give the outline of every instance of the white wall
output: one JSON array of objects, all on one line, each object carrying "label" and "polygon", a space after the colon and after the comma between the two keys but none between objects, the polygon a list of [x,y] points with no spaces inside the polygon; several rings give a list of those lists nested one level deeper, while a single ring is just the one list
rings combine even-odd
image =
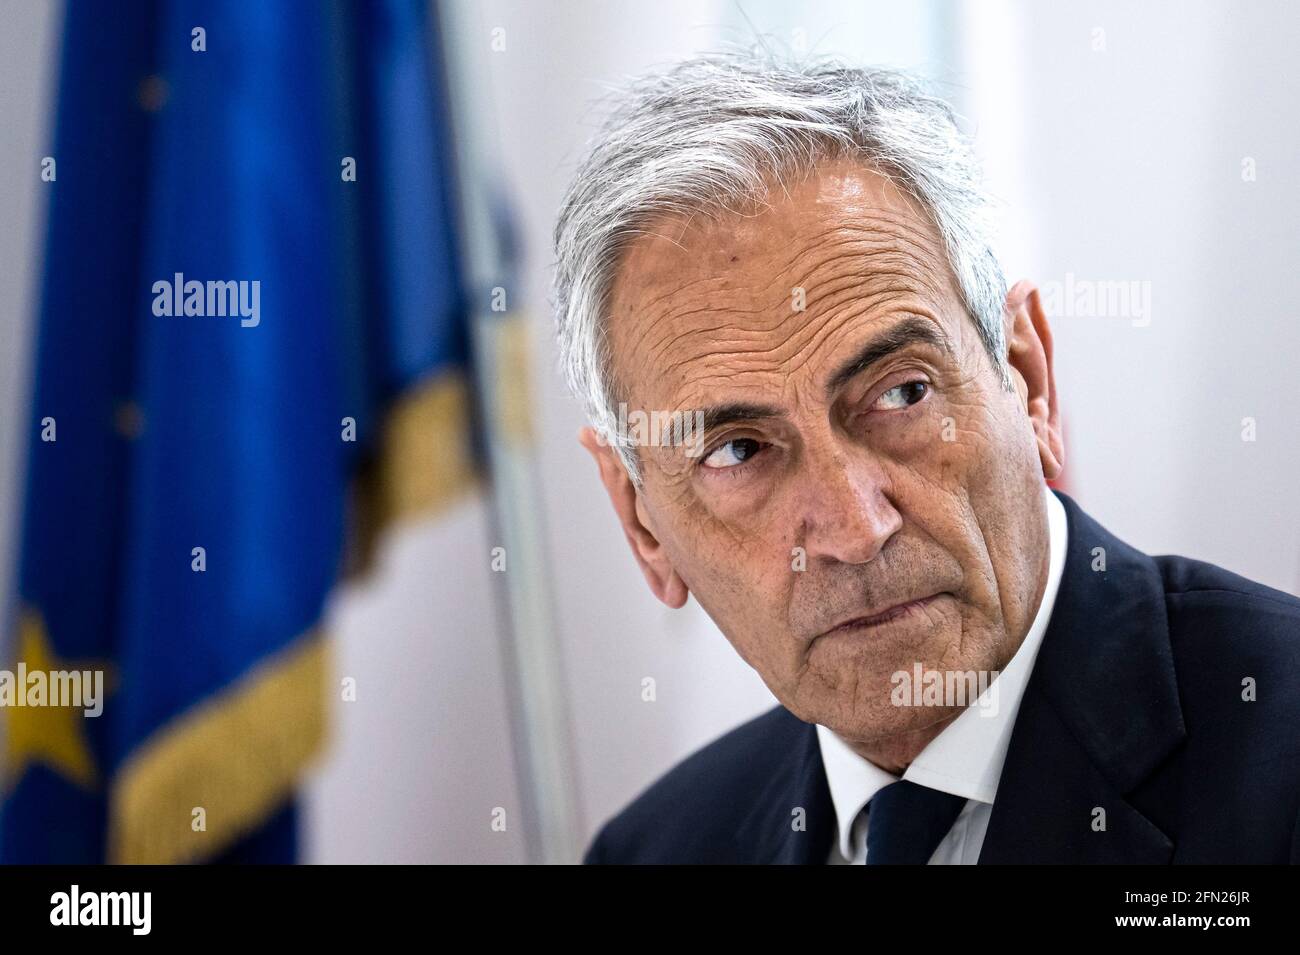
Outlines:
[{"label": "white wall", "polygon": [[[1294,316],[1300,277],[1293,260],[1300,243],[1300,130],[1294,106],[1300,93],[1294,53],[1300,37],[1300,8],[1283,0],[1236,4],[1205,0],[1191,2],[1046,4],[967,2],[957,21],[964,35],[982,40],[966,49],[983,141],[999,191],[1013,211],[1002,255],[1010,278],[1137,280],[1151,283],[1150,324],[1119,318],[1058,316],[1054,322],[1058,383],[1067,421],[1067,466],[1077,499],[1119,535],[1149,552],[1194,555],[1291,593],[1300,588],[1300,420],[1300,325]],[[1257,419],[1257,441],[1242,441],[1242,418]],[[1244,157],[1256,160],[1258,180],[1242,182]],[[1011,155],[999,143],[1018,141]]]},{"label": "white wall", "polygon": [[[326,628],[331,637],[336,688],[342,676],[356,680],[356,701],[334,701],[330,744],[323,760],[309,777],[304,790],[304,858],[312,863],[503,863],[524,861],[525,851],[495,610],[496,596],[487,563],[491,525],[482,495],[470,495],[437,517],[400,527],[383,542],[376,567],[363,579],[345,585],[333,601]],[[496,809],[504,810],[505,831],[492,828]]]}]

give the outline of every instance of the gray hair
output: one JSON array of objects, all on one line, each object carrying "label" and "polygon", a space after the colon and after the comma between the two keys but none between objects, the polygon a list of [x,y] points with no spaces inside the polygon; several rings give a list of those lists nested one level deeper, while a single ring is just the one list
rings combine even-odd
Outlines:
[{"label": "gray hair", "polygon": [[821,160],[852,157],[889,178],[917,200],[938,229],[966,309],[1006,388],[1010,386],[1002,319],[1007,284],[992,247],[990,201],[983,190],[978,164],[949,104],[927,93],[914,76],[886,69],[853,69],[832,61],[779,62],[769,53],[714,53],[689,59],[664,72],[635,80],[617,96],[563,200],[554,235],[556,257],[555,298],[560,360],[570,387],[582,401],[598,435],[615,446],[633,482],[641,482],[636,453],[618,433],[604,315],[621,253],[658,216],[724,212],[742,203],[763,201],[774,178],[808,175]]}]

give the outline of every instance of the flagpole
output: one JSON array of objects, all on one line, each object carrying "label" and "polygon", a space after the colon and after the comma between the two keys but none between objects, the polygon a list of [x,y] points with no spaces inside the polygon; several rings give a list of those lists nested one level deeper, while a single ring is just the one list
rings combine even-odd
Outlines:
[{"label": "flagpole", "polygon": [[532,436],[525,318],[521,310],[512,220],[495,187],[497,145],[487,85],[471,52],[488,41],[471,5],[433,0],[430,7],[438,32],[447,82],[459,182],[462,257],[470,299],[474,378],[491,481],[495,539],[491,559],[508,614],[500,635],[528,858],[533,863],[573,863],[581,857],[580,808],[574,767],[573,742],[560,644],[556,631]]}]

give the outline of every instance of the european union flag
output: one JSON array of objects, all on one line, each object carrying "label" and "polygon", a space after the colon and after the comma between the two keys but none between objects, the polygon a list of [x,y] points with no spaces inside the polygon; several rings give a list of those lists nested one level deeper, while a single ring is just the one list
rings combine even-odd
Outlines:
[{"label": "european union flag", "polygon": [[67,707],[19,706],[8,709],[0,855],[5,862],[292,861],[296,852],[294,785],[324,739],[338,684],[330,675],[321,621],[326,596],[340,576],[353,480],[364,465],[370,517],[396,517],[473,480],[464,298],[456,249],[453,174],[437,29],[421,0],[392,0],[366,5],[178,1],[67,5],[55,146],[43,166],[50,220],[39,323],[19,586],[19,622],[8,658],[31,672],[90,671],[106,674],[102,716]]}]

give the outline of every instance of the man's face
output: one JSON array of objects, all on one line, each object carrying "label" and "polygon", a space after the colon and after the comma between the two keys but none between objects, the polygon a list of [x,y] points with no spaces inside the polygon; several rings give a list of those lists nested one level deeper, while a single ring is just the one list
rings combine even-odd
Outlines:
[{"label": "man's face", "polygon": [[1042,479],[1058,467],[1046,435],[1056,424],[1050,377],[1050,338],[1033,290],[1014,291],[1006,319],[1016,391],[1008,393],[967,315],[937,234],[914,201],[873,171],[838,161],[748,217],[665,219],[628,248],[619,266],[607,320],[616,391],[632,411],[703,413],[707,428],[697,445],[639,447],[643,488],[632,489],[606,449],[588,439],[646,576],[662,600],[678,605],[690,591],[784,706],[806,721],[823,723],[850,740],[887,742],[952,717],[954,709],[893,706],[891,675],[920,663],[925,670],[994,671],[1006,665],[1031,623],[1046,579],[1048,546]]}]

